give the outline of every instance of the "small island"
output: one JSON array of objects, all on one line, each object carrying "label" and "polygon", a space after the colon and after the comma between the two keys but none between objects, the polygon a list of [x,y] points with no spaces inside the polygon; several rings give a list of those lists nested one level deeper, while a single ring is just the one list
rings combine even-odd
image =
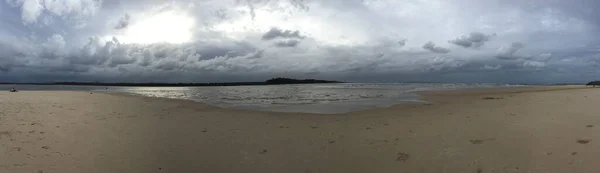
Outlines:
[{"label": "small island", "polygon": [[191,86],[236,86],[259,85],[272,85],[295,84],[311,84],[334,83],[344,83],[339,81],[320,80],[314,79],[295,79],[278,77],[267,80],[263,82],[234,82],[212,83],[115,83],[93,82],[66,82],[44,83],[0,83],[1,84],[11,84],[34,85],[72,85],[95,86],[151,86],[156,87]]},{"label": "small island", "polygon": [[275,78],[265,81],[265,84],[271,85],[284,84],[309,84],[328,83],[341,83],[343,82],[335,81],[320,80],[314,79],[305,79],[301,80],[288,78],[284,78],[278,77],[280,78]]},{"label": "small island", "polygon": [[588,83],[586,85],[590,86],[588,85],[590,85],[594,87],[597,85],[600,85],[600,81],[592,81]]}]

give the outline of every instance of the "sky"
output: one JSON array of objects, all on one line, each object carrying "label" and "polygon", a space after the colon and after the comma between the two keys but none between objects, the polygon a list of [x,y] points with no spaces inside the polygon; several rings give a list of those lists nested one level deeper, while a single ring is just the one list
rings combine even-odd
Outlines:
[{"label": "sky", "polygon": [[211,82],[260,81],[275,77],[310,78],[337,80],[353,82],[464,82],[509,83],[560,83],[583,82],[600,79],[600,12],[594,8],[600,7],[600,1],[591,0],[331,0],[71,0],[0,0],[0,82],[47,82],[70,81],[131,82]]}]

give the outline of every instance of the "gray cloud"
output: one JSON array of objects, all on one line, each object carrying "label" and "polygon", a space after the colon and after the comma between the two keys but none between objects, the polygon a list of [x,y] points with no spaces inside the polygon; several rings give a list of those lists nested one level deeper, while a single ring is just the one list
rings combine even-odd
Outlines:
[{"label": "gray cloud", "polygon": [[251,19],[254,20],[255,20],[256,15],[254,5],[249,1],[251,0],[247,0],[248,7],[250,11]]},{"label": "gray cloud", "polygon": [[301,36],[298,30],[294,31],[288,30],[282,30],[278,28],[274,27],[272,28],[264,34],[263,33],[262,39],[265,40],[271,40],[277,38],[294,38],[303,39],[304,37],[305,36]]},{"label": "gray cloud", "polygon": [[21,6],[21,14],[22,20],[24,24],[30,24],[37,23],[39,17],[46,13],[47,13],[63,18],[67,18],[81,21],[86,18],[94,15],[100,8],[102,4],[102,1],[94,0],[55,0],[51,1],[49,0],[45,1],[37,0],[6,0],[7,3],[13,6]]},{"label": "gray cloud", "polygon": [[537,69],[542,68],[546,66],[546,63],[545,62],[533,61],[525,61],[523,64],[524,67],[529,68],[535,68]]},{"label": "gray cloud", "polygon": [[43,44],[43,53],[45,58],[54,59],[65,55],[66,52],[64,51],[66,44],[66,43],[62,35],[56,34],[55,34],[48,38],[46,43]]},{"label": "gray cloud", "polygon": [[299,43],[299,41],[297,40],[282,40],[284,41],[279,41],[273,44],[277,47],[296,47]]},{"label": "gray cloud", "polygon": [[305,4],[304,0],[290,0],[291,5],[297,8],[305,11],[309,11],[310,9],[310,7]]},{"label": "gray cloud", "polygon": [[472,47],[474,48],[478,48],[485,44],[485,42],[489,41],[491,36],[493,36],[493,33],[492,35],[488,35],[478,32],[472,32],[467,36],[468,35],[463,35],[453,40],[449,40],[448,42],[461,47],[468,48]]},{"label": "gray cloud", "polygon": [[500,65],[494,65],[496,66],[488,65],[484,65],[483,69],[486,70],[498,70],[502,68],[502,66]]},{"label": "gray cloud", "polygon": [[430,41],[431,42],[428,42],[422,46],[422,48],[428,50],[432,52],[439,53],[447,53],[451,51],[449,49],[437,46],[436,47],[434,43]]},{"label": "gray cloud", "polygon": [[406,45],[407,40],[405,39],[398,41],[398,45],[402,47]]},{"label": "gray cloud", "polygon": [[521,49],[525,47],[526,46],[522,43],[518,42],[514,42],[507,46],[503,46],[498,49],[495,57],[499,59],[509,60],[513,60],[522,58],[524,57],[520,56],[515,55],[516,52]]},{"label": "gray cloud", "polygon": [[130,18],[129,14],[126,13],[121,19],[120,18],[117,24],[114,28],[118,30],[121,29],[127,28],[129,24],[130,20]]},{"label": "gray cloud", "polygon": [[542,53],[544,54],[540,54],[538,57],[538,60],[543,61],[548,61],[551,57],[552,59],[552,53]]}]

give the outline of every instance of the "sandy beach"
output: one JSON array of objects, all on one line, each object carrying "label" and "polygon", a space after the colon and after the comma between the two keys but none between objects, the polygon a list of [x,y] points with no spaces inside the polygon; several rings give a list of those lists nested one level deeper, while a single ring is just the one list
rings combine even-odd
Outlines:
[{"label": "sandy beach", "polygon": [[415,173],[420,172],[443,173],[469,172],[478,173],[505,172],[537,172],[541,173],[562,172],[600,172],[600,167],[596,162],[600,155],[600,114],[597,110],[600,102],[600,89],[580,86],[561,86],[430,92],[418,93],[431,103],[408,104],[336,115],[267,112],[219,108],[191,101],[72,91],[42,91],[0,92],[0,173],[194,173],[198,172],[291,173]]}]

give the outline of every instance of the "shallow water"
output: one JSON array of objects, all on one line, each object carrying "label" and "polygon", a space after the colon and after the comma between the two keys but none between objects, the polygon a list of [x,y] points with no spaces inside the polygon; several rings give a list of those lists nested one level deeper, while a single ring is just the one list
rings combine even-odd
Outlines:
[{"label": "shallow water", "polygon": [[[126,93],[143,96],[192,100],[227,108],[260,110],[282,112],[297,112],[330,114],[335,113],[342,113],[379,107],[386,107],[397,104],[409,102],[421,102],[418,96],[412,93],[416,91],[445,90],[479,88],[511,87],[515,85],[493,84],[427,84],[411,83],[389,84],[357,83],[349,83],[347,84],[309,84],[287,85],[206,87],[112,87],[90,86],[60,86],[20,85],[15,87],[21,90],[70,90],[93,91]],[[0,85],[0,89],[8,90],[15,85]]]},{"label": "shallow water", "polygon": [[479,88],[502,87],[510,87],[510,85],[484,84],[368,84],[362,84],[354,83],[352,84],[314,84],[292,85],[248,86],[204,87],[168,87],[164,88],[150,87],[119,87],[108,89],[111,91],[122,92],[146,96],[193,100],[221,107],[229,108],[258,110],[282,112],[291,112],[322,113],[327,114],[348,112],[379,107],[386,107],[400,103],[413,102],[421,102],[418,96],[412,93],[416,91]]}]

